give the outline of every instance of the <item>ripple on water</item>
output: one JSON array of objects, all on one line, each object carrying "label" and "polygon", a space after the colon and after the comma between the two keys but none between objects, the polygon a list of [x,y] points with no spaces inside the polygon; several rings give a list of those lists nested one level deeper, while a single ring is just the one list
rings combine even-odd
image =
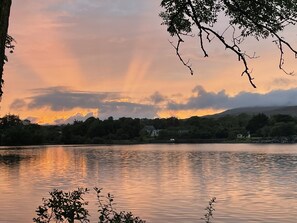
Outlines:
[{"label": "ripple on water", "polygon": [[[215,216],[215,222],[228,223],[266,222],[273,223],[280,222],[295,223],[297,218],[297,192],[296,188],[297,178],[297,151],[294,145],[276,145],[214,144],[162,145],[104,146],[82,146],[70,147],[54,146],[19,149],[6,148],[0,150],[0,223],[8,222],[23,223],[32,222],[35,208],[41,203],[41,198],[47,196],[48,192],[54,188],[70,190],[80,187],[104,187],[103,193],[110,192],[115,195],[116,207],[120,210],[129,210],[152,223],[177,222],[199,222],[211,197],[217,196]],[[92,221],[96,222],[97,218],[95,193],[90,193],[87,197],[90,201],[90,208],[92,215]],[[5,162],[3,156],[7,156]]]}]

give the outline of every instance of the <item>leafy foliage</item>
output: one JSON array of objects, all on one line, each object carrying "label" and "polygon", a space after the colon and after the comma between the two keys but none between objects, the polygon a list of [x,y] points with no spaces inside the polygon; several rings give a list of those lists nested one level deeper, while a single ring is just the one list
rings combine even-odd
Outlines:
[{"label": "leafy foliage", "polygon": [[42,144],[44,140],[44,133],[42,127],[36,124],[31,124],[29,120],[21,120],[18,115],[14,115],[8,114],[10,115],[5,115],[4,117],[0,118],[0,145],[25,145]]},{"label": "leafy foliage", "polygon": [[39,223],[49,223],[54,221],[58,223],[67,222],[72,223],[76,220],[83,223],[89,222],[88,217],[88,210],[84,207],[89,204],[83,200],[83,195],[89,191],[88,189],[78,188],[79,189],[72,192],[65,192],[56,189],[51,192],[50,193],[51,198],[47,199],[43,198],[43,204],[37,208],[36,212],[38,217],[33,219],[34,222]]},{"label": "leafy foliage", "polygon": [[102,189],[96,188],[94,188],[97,194],[98,204],[99,202],[99,207],[98,211],[100,215],[99,216],[99,223],[145,223],[145,221],[140,219],[139,217],[135,217],[131,212],[119,211],[121,212],[116,211],[114,207],[114,196],[109,193],[105,196],[101,195],[101,193]]},{"label": "leafy foliage", "polygon": [[[89,213],[85,206],[89,204],[83,199],[83,195],[89,192],[89,189],[83,188],[79,188],[71,192],[64,192],[64,191],[56,189],[49,193],[51,197],[47,199],[43,198],[43,204],[37,208],[36,212],[37,214],[37,218],[33,218],[33,221],[37,223],[48,223],[52,222],[61,223],[73,223],[77,221],[84,223],[90,222],[89,218]],[[140,219],[139,217],[135,217],[131,212],[125,212],[123,211],[117,212],[114,207],[114,200],[112,195],[108,193],[106,197],[101,194],[102,189],[94,188],[95,192],[96,192],[99,205],[98,210],[99,214],[99,218],[98,223],[145,223],[145,221]]]},{"label": "leafy foliage", "polygon": [[215,211],[214,206],[214,205],[216,201],[216,197],[213,197],[209,202],[208,206],[205,208],[206,212],[206,215],[205,213],[204,218],[201,218],[206,222],[204,223],[209,223],[213,222],[211,221],[213,217],[213,212]]},{"label": "leafy foliage", "polygon": [[[272,37],[280,52],[279,68],[289,75],[293,72],[288,72],[283,68],[284,62],[284,51],[283,47],[285,46],[297,56],[297,52],[279,33],[285,29],[289,25],[295,25],[297,18],[297,1],[295,0],[241,0],[161,0],[161,6],[165,10],[159,14],[163,20],[162,24],[167,26],[167,30],[171,36],[176,36],[178,40],[176,46],[171,42],[176,51],[177,55],[183,64],[193,73],[191,65],[182,58],[180,52],[180,44],[184,42],[184,36],[198,37],[200,43],[200,47],[205,57],[209,57],[205,47],[205,41],[210,42],[216,39],[227,49],[232,51],[244,65],[244,69],[242,73],[247,75],[249,80],[253,87],[256,87],[251,76],[251,72],[248,66],[247,59],[255,58],[255,55],[251,56],[247,55],[241,48],[240,44],[244,42],[245,38],[249,36],[255,37],[257,40]],[[224,15],[229,20],[229,24],[224,31],[220,33],[214,29],[214,24],[218,22],[220,15]],[[226,33],[230,29],[232,33],[228,40]]]},{"label": "leafy foliage", "polygon": [[266,115],[261,113],[261,114],[256,115],[251,118],[248,123],[246,128],[252,133],[254,133],[258,130],[262,128],[266,125],[268,124],[269,120],[269,119]]},{"label": "leafy foliage", "polygon": [[[62,125],[43,126],[31,123],[27,120],[21,120],[17,115],[7,115],[0,119],[0,145],[29,145],[52,144],[122,144],[145,143],[155,142],[158,143],[167,142],[171,139],[175,139],[175,142],[197,142],[228,142],[238,140],[238,135],[242,135],[242,139],[250,142],[256,137],[262,137],[278,141],[277,137],[290,137],[290,142],[297,142],[297,117],[281,114],[269,116],[262,114],[251,115],[245,114],[242,114],[233,116],[229,115],[217,118],[207,117],[200,117],[194,116],[187,119],[167,118],[143,119],[121,118],[117,120],[110,118],[106,120],[102,120],[93,117],[89,118],[85,121],[76,121],[72,124]],[[248,141],[248,135],[253,137]]]},{"label": "leafy foliage", "polygon": [[[10,51],[8,52],[13,53],[15,48],[15,42],[16,42],[14,38],[12,36],[8,35],[7,35],[5,45],[5,47]],[[6,57],[6,61],[8,61],[7,59]]]},{"label": "leafy foliage", "polygon": [[[43,204],[38,207],[36,211],[37,217],[32,220],[37,223],[48,223],[52,222],[61,223],[74,223],[76,220],[82,223],[86,223],[90,222],[89,218],[89,213],[85,206],[89,204],[83,198],[84,195],[90,191],[86,188],[79,188],[71,192],[65,192],[61,190],[54,189],[53,191],[49,193],[51,197],[49,198],[43,198]],[[94,189],[96,193],[97,197],[98,204],[98,212],[99,214],[98,223],[143,223],[147,222],[138,217],[134,216],[132,212],[121,211],[117,211],[114,207],[114,196],[109,193],[105,196],[101,194],[103,190],[96,187]],[[214,209],[214,205],[216,201],[215,197],[210,200],[208,205],[205,209],[206,213],[202,219],[206,223],[211,223],[212,221]]]},{"label": "leafy foliage", "polygon": [[0,99],[3,93],[2,89],[3,85],[4,82],[2,77],[3,75],[3,70],[4,65],[8,60],[5,51],[7,49],[12,53],[14,49],[14,39],[9,35],[8,34],[8,27],[9,23],[10,9],[12,1],[13,0],[4,0],[0,1]]}]

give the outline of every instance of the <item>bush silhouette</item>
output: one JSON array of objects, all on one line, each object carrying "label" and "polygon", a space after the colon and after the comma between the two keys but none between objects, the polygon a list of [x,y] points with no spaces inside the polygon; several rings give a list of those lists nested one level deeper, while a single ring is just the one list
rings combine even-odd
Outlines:
[{"label": "bush silhouette", "polygon": [[[54,189],[50,194],[50,198],[43,198],[43,204],[39,206],[36,210],[37,217],[32,219],[35,223],[48,223],[52,222],[61,223],[73,223],[76,221],[83,223],[89,223],[89,213],[86,207],[88,204],[88,202],[84,200],[83,196],[91,190],[84,188],[79,188],[71,192],[65,192],[61,190]],[[134,216],[132,212],[121,211],[117,211],[114,207],[114,197],[109,192],[106,196],[102,195],[102,189],[96,188],[95,186],[94,190],[96,193],[98,204],[98,223],[145,223],[145,221],[138,217]],[[209,202],[208,206],[205,209],[206,213],[202,219],[206,223],[211,223],[213,218],[214,206],[216,198],[212,198]]]}]

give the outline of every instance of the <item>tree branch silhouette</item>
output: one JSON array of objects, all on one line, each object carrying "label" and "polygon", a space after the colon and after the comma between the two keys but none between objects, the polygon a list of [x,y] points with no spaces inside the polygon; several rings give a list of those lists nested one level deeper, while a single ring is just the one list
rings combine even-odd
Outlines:
[{"label": "tree branch silhouette", "polygon": [[7,57],[5,53],[5,49],[7,48],[11,51],[11,53],[14,48],[13,41],[14,41],[12,37],[7,34],[8,30],[10,11],[10,9],[12,2],[11,0],[1,0],[0,3],[0,99],[3,93],[3,86],[4,82],[3,79],[4,63],[8,61]]},{"label": "tree branch silhouette", "polygon": [[[191,66],[182,59],[180,51],[180,44],[185,41],[180,36],[182,33],[189,36],[197,36],[200,44],[200,49],[202,50],[204,57],[208,57],[208,53],[205,49],[205,40],[211,43],[213,39],[217,39],[225,49],[231,50],[237,57],[238,61],[242,62],[244,68],[241,75],[246,75],[251,85],[255,88],[254,79],[251,74],[252,72],[249,66],[248,60],[257,58],[255,52],[253,55],[249,55],[243,50],[241,45],[245,40],[249,36],[256,38],[256,40],[265,39],[269,37],[276,38],[274,41],[277,45],[280,52],[279,69],[292,76],[293,72],[287,72],[284,68],[284,45],[297,56],[297,51],[282,37],[278,33],[289,25],[294,25],[297,21],[297,0],[281,1],[274,0],[270,1],[238,0],[210,0],[206,1],[198,0],[162,0],[161,5],[165,10],[159,14],[163,20],[163,25],[167,25],[167,30],[171,36],[177,36],[178,41],[176,46],[174,46],[177,55],[184,65],[193,73]],[[221,34],[212,27],[218,22],[218,15],[223,13],[229,20],[229,25]],[[228,41],[225,34],[229,28],[233,29],[231,37]],[[197,29],[197,34],[193,35],[193,28]]]}]

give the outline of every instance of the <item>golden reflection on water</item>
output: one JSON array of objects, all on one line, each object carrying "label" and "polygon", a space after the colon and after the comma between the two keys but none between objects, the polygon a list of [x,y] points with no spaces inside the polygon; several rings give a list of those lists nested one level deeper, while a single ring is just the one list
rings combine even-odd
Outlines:
[{"label": "golden reflection on water", "polygon": [[[37,148],[11,149],[0,149],[0,155],[9,157],[4,161],[0,158],[0,190],[2,195],[0,201],[0,222],[31,222],[35,209],[41,202],[41,198],[47,196],[48,192],[54,188],[70,190],[80,187],[103,187],[105,193],[110,192],[114,194],[118,209],[130,210],[150,222],[198,222],[203,215],[209,198],[216,196],[218,201],[215,216],[217,222],[281,222],[294,222],[297,217],[297,192],[296,188],[297,178],[297,155],[294,147],[282,147],[283,153],[279,152],[279,145],[257,147],[244,145],[171,145],[102,146],[71,147],[53,146]],[[88,196],[91,202],[91,213],[96,216],[95,193]]]}]

